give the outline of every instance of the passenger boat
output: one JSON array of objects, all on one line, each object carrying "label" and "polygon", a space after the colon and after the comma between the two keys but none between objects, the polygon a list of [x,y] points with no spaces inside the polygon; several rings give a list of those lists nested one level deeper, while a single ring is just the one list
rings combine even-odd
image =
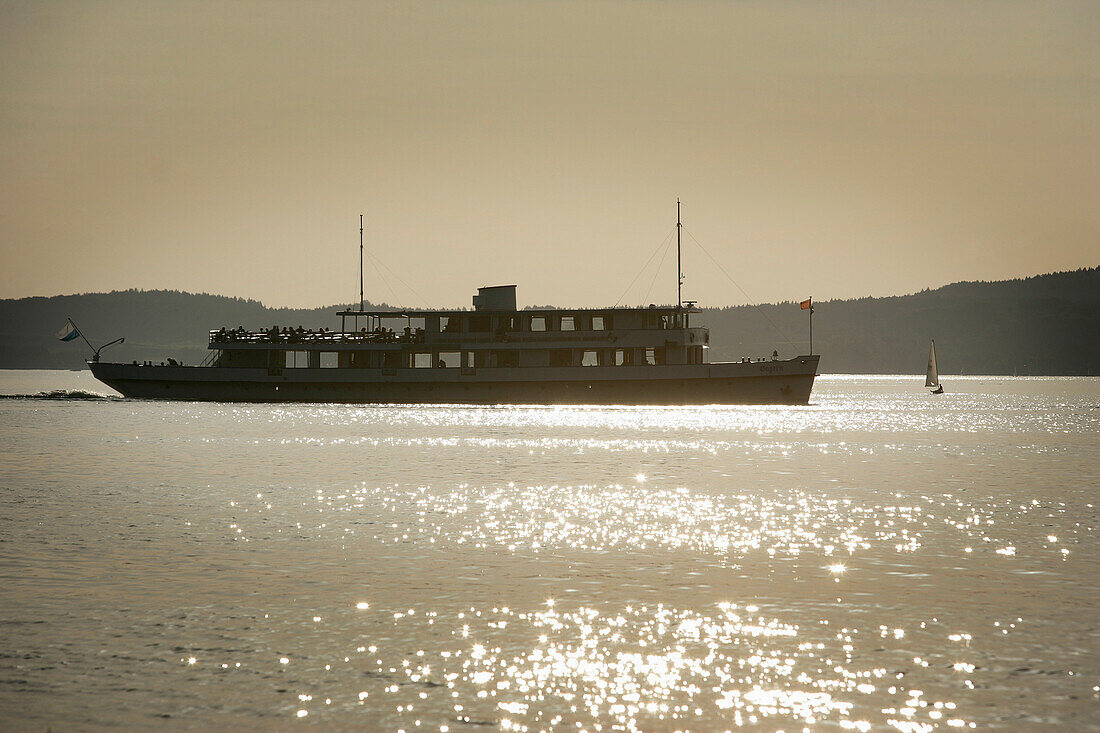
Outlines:
[{"label": "passenger boat", "polygon": [[556,308],[518,309],[515,285],[479,288],[471,310],[364,310],[361,277],[360,309],[339,311],[341,330],[305,330],[274,327],[268,330],[222,329],[209,332],[210,357],[200,366],[105,363],[95,357],[88,363],[96,378],[128,397],[178,400],[272,402],[684,405],[719,404],[807,404],[817,371],[819,355],[713,363],[709,361],[710,331],[691,322],[698,311],[693,300],[665,306],[572,309]]}]

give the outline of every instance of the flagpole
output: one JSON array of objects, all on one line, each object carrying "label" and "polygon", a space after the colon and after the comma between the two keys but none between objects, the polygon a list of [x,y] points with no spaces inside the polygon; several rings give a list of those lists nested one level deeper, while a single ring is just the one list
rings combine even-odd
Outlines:
[{"label": "flagpole", "polygon": [[809,339],[810,355],[813,356],[812,339],[812,317],[814,312],[812,300],[812,295],[810,299],[809,320]]},{"label": "flagpole", "polygon": [[82,330],[73,322],[71,318],[67,318],[67,322],[75,329],[80,336],[87,344],[94,354],[98,351],[95,348],[88,340],[85,336]]}]

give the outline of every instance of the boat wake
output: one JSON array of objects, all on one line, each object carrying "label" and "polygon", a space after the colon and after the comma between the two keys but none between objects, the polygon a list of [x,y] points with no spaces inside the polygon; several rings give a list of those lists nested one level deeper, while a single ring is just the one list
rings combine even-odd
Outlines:
[{"label": "boat wake", "polygon": [[0,399],[37,400],[77,400],[110,401],[123,399],[122,397],[83,390],[52,390],[29,394],[20,394],[0,395]]}]

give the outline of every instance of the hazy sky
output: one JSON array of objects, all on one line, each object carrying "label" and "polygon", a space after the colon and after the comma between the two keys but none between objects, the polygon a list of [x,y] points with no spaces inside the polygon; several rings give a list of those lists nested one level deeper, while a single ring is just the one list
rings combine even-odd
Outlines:
[{"label": "hazy sky", "polygon": [[[430,306],[464,306],[478,285],[518,283],[521,304],[598,305],[615,303],[674,227],[676,197],[683,199],[685,295],[707,305],[904,293],[963,279],[1000,279],[1100,264],[1100,3],[1020,2],[460,2],[430,3],[150,2],[0,2],[0,298],[145,287],[256,297],[271,305],[314,306],[358,300],[358,215],[367,213],[366,247],[401,278],[366,264],[367,299]],[[675,299],[674,245],[654,280],[659,253],[622,302],[671,302]],[[747,293],[737,290],[693,240],[697,239]]]}]

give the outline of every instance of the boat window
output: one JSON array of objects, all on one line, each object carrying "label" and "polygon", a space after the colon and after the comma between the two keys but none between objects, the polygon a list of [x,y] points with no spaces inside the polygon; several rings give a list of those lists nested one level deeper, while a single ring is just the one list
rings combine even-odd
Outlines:
[{"label": "boat window", "polygon": [[542,316],[532,316],[530,323],[531,323],[530,330],[533,331],[546,331],[546,318]]},{"label": "boat window", "polygon": [[450,368],[458,368],[461,364],[461,352],[440,352],[438,356],[437,367]]},{"label": "boat window", "polygon": [[651,347],[645,349],[644,363],[647,365],[656,365],[655,354],[655,349]]},{"label": "boat window", "polygon": [[575,316],[562,316],[561,319],[560,331],[575,331]]},{"label": "boat window", "polygon": [[428,368],[432,367],[432,354],[428,353],[414,353],[412,356],[412,368]]},{"label": "boat window", "polygon": [[498,338],[502,339],[506,339],[508,333],[512,330],[512,317],[498,317],[495,319],[495,333]]},{"label": "boat window", "polygon": [[604,320],[604,316],[593,316],[591,329],[596,331],[601,330],[605,330]]},{"label": "boat window", "polygon": [[550,365],[550,349],[534,349],[526,348],[519,350],[519,366],[524,367],[546,367]]},{"label": "boat window", "polygon": [[307,368],[309,365],[309,351],[285,351],[285,368]]},{"label": "boat window", "polygon": [[452,321],[452,317],[448,316],[440,316],[439,323],[440,321],[440,332],[449,332],[457,330],[456,326],[458,325],[456,321]]},{"label": "boat window", "polygon": [[571,366],[572,362],[572,352],[568,349],[555,349],[550,351],[550,366],[556,367]]},{"label": "boat window", "polygon": [[581,366],[600,366],[599,352],[594,350],[587,350],[582,352]]},{"label": "boat window", "polygon": [[338,368],[338,352],[320,352],[320,368]]},{"label": "boat window", "polygon": [[629,365],[633,363],[632,355],[633,355],[631,350],[621,349],[615,349],[614,358],[614,364],[617,366]]}]

